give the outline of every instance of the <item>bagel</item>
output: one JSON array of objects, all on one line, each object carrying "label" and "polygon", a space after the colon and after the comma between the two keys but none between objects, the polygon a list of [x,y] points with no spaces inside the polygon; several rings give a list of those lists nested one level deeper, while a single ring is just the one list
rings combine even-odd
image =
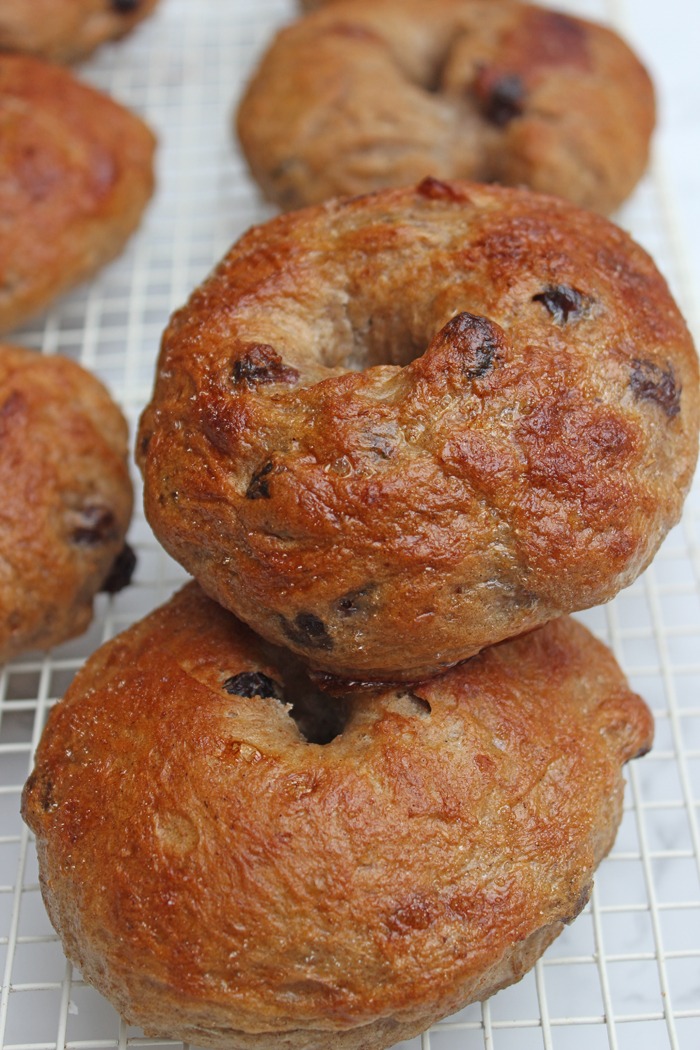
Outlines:
[{"label": "bagel", "polygon": [[48,305],[57,296],[87,278],[121,251],[134,229],[153,190],[153,135],[140,119],[103,94],[80,82],[67,70],[24,55],[0,54],[0,331],[10,330]]},{"label": "bagel", "polygon": [[86,57],[104,42],[124,36],[139,22],[152,12],[159,0],[3,0],[0,4],[0,50],[25,52],[58,62],[69,62]]},{"label": "bagel", "polygon": [[357,695],[334,709],[336,725],[329,725],[329,699],[318,700],[287,652],[273,651],[191,584],[165,606],[94,654],[50,716],[23,799],[23,816],[36,834],[43,898],[69,957],[126,1019],[151,1034],[224,1050],[283,1048],[369,1050],[411,1037],[438,1018],[519,979],[588,900],[594,868],[612,845],[623,807],[622,763],[651,747],[652,720],[642,699],[630,692],[609,651],[574,621],[561,620],[521,639],[494,648],[419,690]]},{"label": "bagel", "polygon": [[127,426],[120,410],[101,383],[72,360],[4,344],[0,348],[0,490],[4,493],[0,515],[0,665],[29,649],[47,648],[83,632],[91,620],[94,595],[102,589],[115,590],[127,583],[134,556],[124,542],[132,510],[132,488],[127,465]]},{"label": "bagel", "polygon": [[334,3],[283,29],[266,52],[241,101],[236,127],[251,173],[268,198],[286,210],[334,197],[408,184],[427,176],[521,185],[562,196],[583,207],[610,213],[629,195],[646,168],[655,115],[654,92],[646,71],[624,42],[608,28],[549,10],[506,0],[357,0]]},{"label": "bagel", "polygon": [[608,600],[644,568],[679,515],[698,453],[698,364],[690,336],[662,278],[645,252],[610,222],[562,201],[520,190],[427,180],[418,186],[340,201],[282,216],[246,234],[170,322],[163,339],[153,398],[142,417],[137,452],[144,478],[146,515],[162,544],[219,601],[271,641],[292,648],[320,673],[363,682],[420,679],[558,615]]}]

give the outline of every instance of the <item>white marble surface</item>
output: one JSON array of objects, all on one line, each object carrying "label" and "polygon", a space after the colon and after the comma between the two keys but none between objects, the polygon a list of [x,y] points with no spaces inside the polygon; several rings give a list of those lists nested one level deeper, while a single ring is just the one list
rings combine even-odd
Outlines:
[{"label": "white marble surface", "polygon": [[[700,494],[696,485],[683,523],[674,530],[649,573],[607,608],[589,611],[581,617],[613,645],[636,686],[652,704],[658,722],[655,752],[631,768],[625,816],[614,852],[600,870],[593,901],[529,976],[482,1007],[476,1004],[432,1030],[422,1041],[435,1050],[697,1050],[700,1045],[700,851],[697,844],[700,797]],[[165,0],[157,17],[121,46],[108,48],[83,68],[82,74],[146,115],[161,134],[159,193],[143,227],[122,259],[23,333],[29,345],[74,356],[107,380],[133,422],[148,395],[159,334],[169,313],[245,227],[267,215],[246,177],[229,131],[231,110],[243,82],[274,27],[293,14],[290,0]],[[101,641],[153,607],[172,590],[181,573],[159,550],[140,515],[132,532],[141,556],[135,585],[110,603],[101,598],[98,618],[87,636],[43,658],[28,658],[5,671],[0,682],[0,1050],[25,1050],[63,1046],[94,1048],[143,1043],[139,1032],[122,1026],[112,1008],[67,966],[40,901],[34,852],[18,814],[19,793],[47,706],[60,697],[79,662]],[[700,4],[693,0],[569,0],[558,7],[617,24],[633,41],[654,72],[661,114],[652,171],[618,219],[654,253],[694,325],[700,316]]]}]

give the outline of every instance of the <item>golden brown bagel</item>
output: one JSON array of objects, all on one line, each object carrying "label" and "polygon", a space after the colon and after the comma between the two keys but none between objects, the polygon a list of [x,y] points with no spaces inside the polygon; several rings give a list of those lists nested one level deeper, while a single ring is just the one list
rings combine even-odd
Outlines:
[{"label": "golden brown bagel", "polygon": [[608,600],[646,566],[679,513],[696,462],[699,412],[697,361],[689,334],[662,278],[647,255],[615,225],[556,199],[510,189],[428,180],[415,188],[383,192],[285,215],[244,235],[166,329],[152,402],[142,417],[138,456],[144,476],[146,513],[162,544],[198,579],[207,592],[273,642],[293,648],[317,671],[362,680],[420,679],[556,615]]},{"label": "golden brown bagel", "polygon": [[87,278],[121,251],[140,219],[153,188],[153,135],[140,119],[103,94],[77,80],[69,71],[24,55],[0,54],[0,332],[12,329],[50,303],[55,297]]},{"label": "golden brown bagel", "polygon": [[73,361],[3,344],[0,348],[0,490],[3,494],[0,515],[0,665],[27,649],[46,648],[83,632],[90,622],[94,597],[100,589],[115,589],[129,581],[109,577],[113,568],[127,569],[132,555],[123,545],[132,510],[132,489],[127,466],[127,425],[119,409],[100,382]]},{"label": "golden brown bagel", "polygon": [[106,41],[124,36],[139,22],[153,11],[158,0],[3,0],[0,4],[0,50],[27,52],[48,59],[60,62],[70,62],[85,57]]},{"label": "golden brown bagel", "polygon": [[[652,721],[642,699],[630,692],[610,653],[581,626],[565,619],[489,651],[418,690],[358,695],[337,711],[336,737],[328,727],[329,700],[322,699],[317,724],[312,690],[287,652],[274,652],[191,584],[168,604],[94,654],[51,715],[23,799],[23,814],[36,835],[44,900],[70,959],[127,1019],[150,1034],[227,1050],[290,1048],[372,1050],[412,1036],[440,1017],[517,980],[587,901],[595,867],[611,846],[622,813],[622,763],[651,747]],[[301,706],[306,736],[331,742],[309,744],[284,705]]]},{"label": "golden brown bagel", "polygon": [[253,175],[269,198],[287,210],[336,196],[407,184],[427,176],[493,181],[560,195],[583,207],[609,213],[627,197],[645,170],[655,111],[652,85],[644,68],[624,42],[608,28],[543,8],[506,0],[356,0],[334,3],[281,30],[249,83],[238,113],[238,134]]}]

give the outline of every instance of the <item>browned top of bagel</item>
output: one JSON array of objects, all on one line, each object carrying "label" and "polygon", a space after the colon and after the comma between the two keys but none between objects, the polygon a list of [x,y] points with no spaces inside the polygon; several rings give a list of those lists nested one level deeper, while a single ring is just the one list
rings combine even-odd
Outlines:
[{"label": "browned top of bagel", "polygon": [[510,189],[427,180],[416,188],[384,192],[289,214],[248,232],[172,320],[164,336],[153,400],[143,416],[138,454],[145,479],[146,512],[161,541],[218,600],[273,641],[293,648],[318,669],[349,678],[420,678],[557,614],[608,600],[644,568],[678,515],[696,462],[699,414],[697,360],[689,334],[662,278],[645,252],[610,222],[555,199]]},{"label": "browned top of bagel", "polygon": [[307,738],[319,739],[310,690],[287,652],[273,651],[191,584],[165,606],[95,653],[51,715],[23,799],[23,814],[37,836],[43,896],[69,956],[126,1017],[150,1033],[217,1047],[383,1047],[518,978],[586,902],[595,866],[610,847],[622,812],[621,765],[651,745],[652,721],[646,705],[630,691],[611,654],[580,625],[565,619],[489,651],[417,689],[358,694],[338,711],[339,736],[320,726],[325,744],[307,742],[284,703],[302,706]]},{"label": "browned top of bagel", "polygon": [[102,588],[123,545],[132,507],[132,489],[127,466],[127,425],[119,409],[101,383],[73,361],[3,344],[0,348],[0,490],[3,495],[0,510],[0,665],[26,649],[43,648],[65,640],[88,628],[94,596]]},{"label": "browned top of bagel", "polygon": [[646,167],[655,110],[653,90],[648,75],[628,46],[612,30],[574,17],[512,0],[341,0],[281,30],[265,54],[246,91],[238,113],[238,134],[252,172],[268,197],[287,209],[333,197],[412,183],[426,176],[493,181],[560,195],[580,205],[608,214],[630,193]]},{"label": "browned top of bagel", "polygon": [[104,42],[123,36],[154,9],[158,0],[3,0],[0,4],[0,50],[27,52],[45,58],[61,62],[68,62],[85,57]]},{"label": "browned top of bagel", "polygon": [[9,330],[44,307],[59,294],[84,279],[119,252],[136,226],[153,189],[153,134],[139,118],[103,94],[77,80],[69,71],[27,56],[0,54],[0,330]]}]

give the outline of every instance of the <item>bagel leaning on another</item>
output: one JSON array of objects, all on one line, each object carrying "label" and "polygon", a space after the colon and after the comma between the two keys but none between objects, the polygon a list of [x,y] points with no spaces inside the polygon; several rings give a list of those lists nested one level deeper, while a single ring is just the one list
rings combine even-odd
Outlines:
[{"label": "bagel leaning on another", "polygon": [[641,573],[678,517],[696,463],[699,419],[698,364],[690,335],[662,277],[647,254],[611,222],[558,200],[521,190],[425,180],[419,186],[348,199],[282,216],[247,233],[170,322],[163,340],[152,401],[142,416],[136,454],[144,476],[146,513],[161,543],[213,597],[270,640],[293,649],[320,673],[360,681],[415,680],[434,674],[492,644],[567,612],[604,602]]},{"label": "bagel leaning on another", "polygon": [[565,619],[487,652],[417,690],[358,695],[339,706],[317,697],[287,652],[272,650],[191,584],[166,605],[95,653],[52,712],[23,799],[23,815],[36,835],[43,897],[69,957],[125,1018],[151,1035],[224,1050],[378,1050],[419,1032],[438,1019],[519,979],[588,900],[595,867],[612,845],[623,807],[621,765],[651,746],[653,720],[642,700],[630,691],[611,654],[581,626]]},{"label": "bagel leaning on another", "polygon": [[612,212],[630,193],[646,168],[655,115],[654,93],[648,74],[627,45],[608,28],[551,10],[507,0],[339,0],[281,30],[262,59],[239,105],[237,132],[252,174],[268,198],[286,210],[343,195],[408,184],[429,175],[526,186],[604,213]]}]

